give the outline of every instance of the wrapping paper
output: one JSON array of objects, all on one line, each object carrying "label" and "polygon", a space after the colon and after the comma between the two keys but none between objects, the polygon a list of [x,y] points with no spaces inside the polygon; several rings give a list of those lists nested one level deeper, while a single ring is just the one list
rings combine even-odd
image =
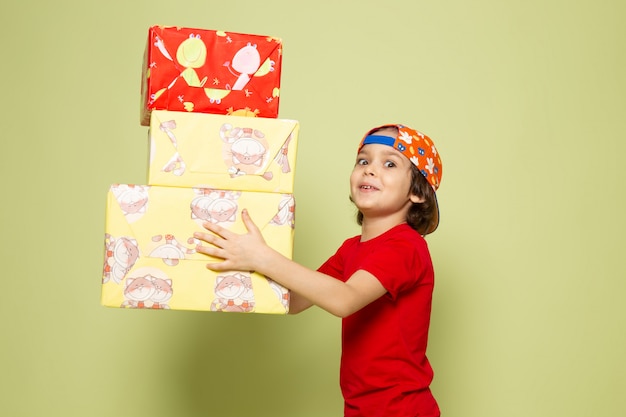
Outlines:
[{"label": "wrapping paper", "polygon": [[289,306],[289,293],[285,288],[255,272],[245,271],[214,272],[206,268],[206,264],[214,259],[195,251],[197,242],[193,237],[194,231],[203,230],[201,224],[206,221],[217,223],[239,233],[246,232],[240,217],[241,209],[246,208],[261,231],[266,242],[283,255],[292,258],[295,204],[292,194],[244,192],[203,188],[187,188],[116,184],[108,192],[106,219],[104,262],[103,267],[101,301],[104,306],[112,307],[287,314]]},{"label": "wrapping paper", "polygon": [[141,125],[148,125],[150,113],[153,109],[194,112],[242,115],[274,118],[278,116],[282,59],[282,41],[278,37],[179,27],[153,26],[149,30],[143,65],[141,96]]},{"label": "wrapping paper", "polygon": [[294,120],[273,119],[164,111],[154,110],[151,115],[149,134],[150,139],[149,184],[170,186],[219,188],[237,190],[288,193],[293,193],[299,123]]}]

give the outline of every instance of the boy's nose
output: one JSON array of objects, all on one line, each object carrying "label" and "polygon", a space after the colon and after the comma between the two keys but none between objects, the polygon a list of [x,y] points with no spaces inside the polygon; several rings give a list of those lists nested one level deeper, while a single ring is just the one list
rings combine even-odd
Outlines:
[{"label": "boy's nose", "polygon": [[364,174],[366,175],[370,175],[371,176],[375,175],[375,170],[371,164],[366,166],[364,170]]}]

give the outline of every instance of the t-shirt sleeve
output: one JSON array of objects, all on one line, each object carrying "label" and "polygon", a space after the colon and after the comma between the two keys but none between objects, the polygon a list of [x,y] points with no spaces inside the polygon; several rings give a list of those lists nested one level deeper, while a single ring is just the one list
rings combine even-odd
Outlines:
[{"label": "t-shirt sleeve", "polygon": [[372,251],[371,256],[364,257],[359,268],[368,272],[375,276],[392,297],[394,298],[405,289],[411,288],[419,284],[420,279],[424,277],[424,272],[429,261],[417,247],[410,242],[400,239],[394,239],[386,242]]},{"label": "t-shirt sleeve", "polygon": [[348,244],[349,244],[349,240],[343,243],[333,255],[318,268],[318,271],[343,281],[345,282],[348,279],[344,276],[344,272],[345,264],[344,259]]}]

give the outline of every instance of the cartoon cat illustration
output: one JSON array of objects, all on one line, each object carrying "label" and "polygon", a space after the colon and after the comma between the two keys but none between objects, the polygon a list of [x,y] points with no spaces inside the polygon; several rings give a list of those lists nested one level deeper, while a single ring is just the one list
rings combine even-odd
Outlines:
[{"label": "cartoon cat illustration", "polygon": [[105,233],[105,253],[103,271],[103,277],[102,282],[106,283],[112,278],[115,283],[120,284],[128,272],[139,258],[139,249],[137,241],[132,238],[124,236],[117,238]]},{"label": "cartoon cat illustration", "polygon": [[185,173],[186,169],[186,164],[180,155],[178,151],[178,141],[173,131],[177,127],[176,120],[169,120],[159,124],[159,129],[167,135],[174,149],[174,152],[171,158],[164,165],[161,170],[164,172],[170,172],[177,176],[181,176]]},{"label": "cartoon cat illustration", "polygon": [[236,221],[236,215],[238,208],[237,200],[241,195],[241,191],[233,191],[206,189],[195,188],[194,190],[197,195],[190,203],[191,215],[192,219],[201,224],[206,221],[223,225],[228,226]]},{"label": "cartoon cat illustration", "polygon": [[279,152],[273,160],[280,166],[283,173],[287,173],[291,172],[291,168],[288,160],[289,144],[292,140],[293,134],[290,134],[285,142],[282,146]]},{"label": "cartoon cat illustration", "polygon": [[221,275],[217,276],[214,292],[216,297],[211,304],[211,311],[234,312],[250,312],[254,310],[255,301],[251,278],[249,275],[238,272],[234,272],[229,275]]},{"label": "cartoon cat illustration", "polygon": [[147,276],[131,277],[126,278],[126,284],[124,290],[124,295],[125,299],[121,306],[121,307],[140,308],[146,308],[146,301],[150,300],[155,292],[155,288],[153,283],[152,276],[146,275]]},{"label": "cartoon cat illustration", "polygon": [[131,184],[116,184],[111,187],[111,190],[117,201],[128,223],[133,223],[140,219],[147,211],[149,200],[148,191],[149,193],[150,186],[137,185]]},{"label": "cartoon cat illustration", "polygon": [[153,277],[152,282],[154,289],[149,301],[152,301],[151,309],[171,309],[167,303],[171,298],[173,294],[172,281],[171,279],[166,279]]},{"label": "cartoon cat illustration", "polygon": [[296,227],[295,226],[295,200],[292,194],[284,194],[282,197],[278,207],[278,210],[276,214],[269,223],[277,226],[288,225],[292,228]]},{"label": "cartoon cat illustration", "polygon": [[157,235],[152,237],[152,242],[159,242],[165,238],[165,242],[160,245],[153,250],[152,251],[149,256],[152,257],[162,258],[164,263],[170,266],[177,266],[180,259],[185,259],[186,255],[195,253],[195,247],[198,242],[196,239],[190,238],[187,241],[188,244],[193,244],[193,248],[187,248],[179,242],[176,239],[173,234],[167,234],[163,235]]},{"label": "cartoon cat illustration", "polygon": [[263,132],[259,130],[247,127],[234,127],[228,123],[224,123],[220,128],[220,134],[223,144],[222,156],[232,178],[243,175],[260,175],[265,179],[270,181],[273,177],[273,172],[264,172],[268,164],[269,152],[270,147]]},{"label": "cartoon cat illustration", "polygon": [[290,298],[290,291],[283,287],[274,281],[268,278],[266,278],[271,288],[275,292],[276,296],[283,306],[288,310]]}]

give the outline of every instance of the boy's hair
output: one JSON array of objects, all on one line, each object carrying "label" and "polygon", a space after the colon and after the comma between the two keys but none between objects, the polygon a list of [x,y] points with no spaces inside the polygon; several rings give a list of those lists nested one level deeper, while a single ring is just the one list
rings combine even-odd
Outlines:
[{"label": "boy's hair", "polygon": [[[418,203],[413,203],[408,210],[406,220],[408,224],[422,235],[426,235],[435,231],[439,222],[439,210],[435,191],[439,186],[441,179],[441,159],[431,139],[422,133],[400,124],[388,124],[371,129],[363,138],[359,146],[359,150],[367,143],[379,143],[388,145],[399,151],[411,161],[411,186],[410,193],[425,201]],[[375,135],[383,129],[395,129],[396,138]],[[357,215],[357,223],[362,226],[363,214],[359,211]]]},{"label": "boy's hair", "polygon": [[[411,164],[411,186],[410,193],[424,200],[423,202],[413,203],[408,210],[406,218],[407,224],[424,236],[435,231],[439,222],[439,213],[436,195],[432,187],[417,167]],[[358,224],[362,226],[363,218],[363,214],[358,210],[356,218]]]}]

